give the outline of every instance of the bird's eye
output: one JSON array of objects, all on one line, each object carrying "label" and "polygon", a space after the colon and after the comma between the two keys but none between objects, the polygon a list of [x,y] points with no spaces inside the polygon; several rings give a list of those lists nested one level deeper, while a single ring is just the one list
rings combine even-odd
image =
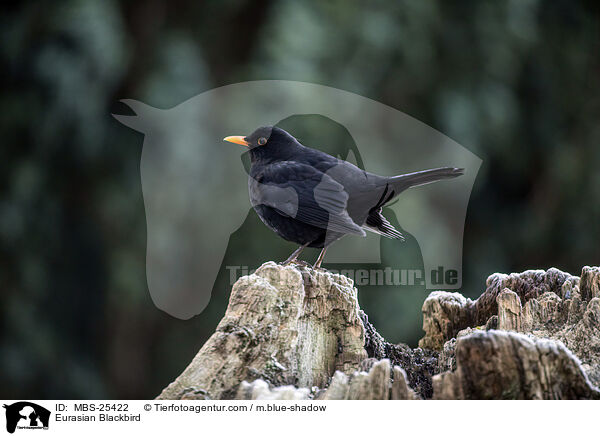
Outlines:
[{"label": "bird's eye", "polygon": [[267,143],[267,139],[263,137],[262,137],[258,139],[258,144],[261,145],[261,146],[266,144]]}]

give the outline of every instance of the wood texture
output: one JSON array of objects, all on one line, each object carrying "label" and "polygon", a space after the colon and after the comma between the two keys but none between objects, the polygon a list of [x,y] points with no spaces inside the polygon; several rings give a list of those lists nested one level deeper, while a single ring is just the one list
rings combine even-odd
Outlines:
[{"label": "wood texture", "polygon": [[216,330],[181,375],[159,395],[159,399],[465,399],[600,399],[600,271],[599,267],[584,267],[580,278],[555,269],[528,271],[518,274],[494,274],[488,278],[486,291],[474,302],[458,293],[432,292],[423,304],[423,328],[426,334],[415,350],[403,344],[390,344],[379,334],[359,307],[356,289],[347,277],[298,265],[282,266],[268,262],[251,275],[240,279],[233,287],[227,311]]}]

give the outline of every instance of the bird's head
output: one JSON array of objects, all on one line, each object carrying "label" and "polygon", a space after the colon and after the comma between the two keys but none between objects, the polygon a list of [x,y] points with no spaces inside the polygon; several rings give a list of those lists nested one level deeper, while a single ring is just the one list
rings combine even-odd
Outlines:
[{"label": "bird's head", "polygon": [[251,149],[264,148],[268,148],[274,151],[277,148],[288,146],[292,146],[298,144],[297,140],[290,134],[281,128],[269,126],[258,127],[254,132],[247,136],[229,136],[224,138],[224,141],[235,143],[245,146]]},{"label": "bird's head", "polygon": [[242,145],[250,149],[250,157],[252,162],[261,161],[271,161],[280,159],[284,159],[294,152],[297,147],[301,146],[294,137],[284,130],[277,127],[265,126],[257,129],[248,136],[229,136],[223,139],[226,141]]},{"label": "bird's head", "polygon": [[265,146],[269,141],[271,137],[273,131],[273,127],[267,126],[257,128],[254,132],[247,136],[229,136],[224,138],[224,142],[225,141],[242,145],[252,149],[259,147]]}]

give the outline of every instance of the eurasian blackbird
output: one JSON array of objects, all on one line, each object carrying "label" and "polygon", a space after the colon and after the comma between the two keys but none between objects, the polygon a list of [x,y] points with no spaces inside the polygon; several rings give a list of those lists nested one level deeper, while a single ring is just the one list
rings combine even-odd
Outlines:
[{"label": "eurasian blackbird", "polygon": [[320,151],[304,146],[285,130],[275,127],[266,126],[259,128],[248,136],[228,136],[223,140],[248,147],[251,163],[249,182],[249,193],[252,206],[264,223],[282,238],[300,245],[283,264],[294,262],[305,247],[322,248],[314,267],[320,267],[328,246],[348,233],[366,236],[365,229],[392,239],[404,239],[401,233],[394,228],[381,213],[383,206],[408,188],[463,175],[464,169],[444,167],[390,177],[375,175]]}]

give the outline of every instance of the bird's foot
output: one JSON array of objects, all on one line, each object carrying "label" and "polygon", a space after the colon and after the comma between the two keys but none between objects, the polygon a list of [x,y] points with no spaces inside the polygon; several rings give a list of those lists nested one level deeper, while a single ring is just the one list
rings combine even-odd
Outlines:
[{"label": "bird's foot", "polygon": [[285,261],[280,264],[284,266],[291,264],[292,262],[296,262],[298,257],[303,250],[308,244],[306,244],[301,246],[292,253]]},{"label": "bird's foot", "polygon": [[321,269],[321,265],[323,261],[325,254],[327,250],[327,247],[324,247],[320,253],[315,263],[312,268],[316,270],[317,269]]},{"label": "bird's foot", "polygon": [[308,262],[301,260],[297,260],[294,262],[298,265],[305,267],[311,267],[311,266]]},{"label": "bird's foot", "polygon": [[287,260],[279,263],[279,265],[285,266],[292,265],[290,264],[298,265],[306,267],[311,267],[311,266],[308,262],[301,260],[295,259],[291,259],[293,260]]}]

